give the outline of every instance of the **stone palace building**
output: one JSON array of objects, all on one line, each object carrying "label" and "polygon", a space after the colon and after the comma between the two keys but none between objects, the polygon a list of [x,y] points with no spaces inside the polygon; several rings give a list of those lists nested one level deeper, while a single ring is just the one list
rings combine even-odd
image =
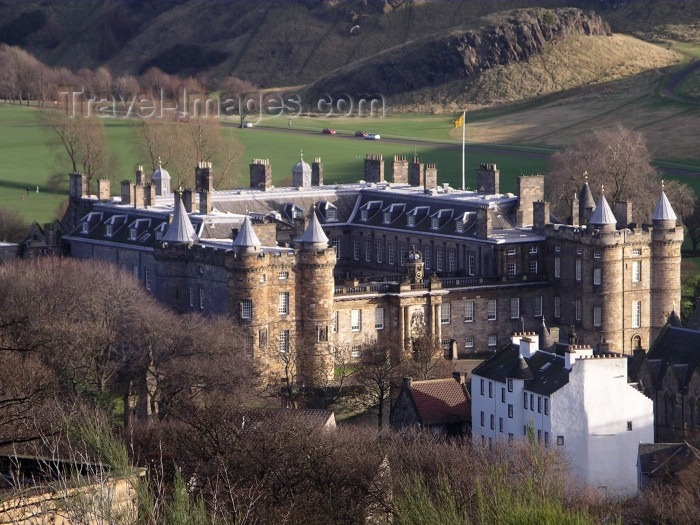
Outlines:
[{"label": "stone palace building", "polygon": [[211,163],[200,163],[195,169],[195,188],[172,193],[169,174],[160,166],[148,178],[140,167],[134,180],[122,181],[120,195],[112,196],[108,180],[97,181],[97,195],[90,195],[83,174],[70,174],[70,203],[62,224],[64,245],[72,257],[109,260],[135,275],[150,293],[179,312],[227,315],[239,326],[246,350],[271,366],[303,340],[308,359],[299,368],[312,381],[332,372],[334,350],[344,348],[356,359],[367,341],[385,337],[409,349],[414,338],[426,332],[441,342],[453,359],[502,347],[512,333],[536,329],[545,317],[555,339],[594,345],[603,342],[616,352],[627,353],[652,341],[664,325],[668,313],[680,302],[680,249],[684,234],[662,189],[649,226],[630,223],[631,203],[615,201],[612,208],[602,193],[596,204],[587,183],[572,200],[570,216],[560,221],[550,215],[541,174],[517,178],[517,194],[500,193],[497,165],[483,163],[476,171],[475,191],[457,190],[438,182],[436,166],[396,155],[390,162],[391,180],[385,179],[385,162],[380,155],[366,155],[363,180],[352,184],[324,184],[321,158],[307,164],[302,157],[292,168],[292,187],[274,188],[268,160],[254,159],[250,165],[250,186],[242,189],[214,191]]}]

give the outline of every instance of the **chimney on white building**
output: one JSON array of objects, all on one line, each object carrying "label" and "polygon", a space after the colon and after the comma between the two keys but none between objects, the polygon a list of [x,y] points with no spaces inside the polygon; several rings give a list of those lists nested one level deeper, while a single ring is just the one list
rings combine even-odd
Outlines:
[{"label": "chimney on white building", "polygon": [[520,332],[512,334],[512,343],[519,345],[519,351],[521,356],[528,359],[534,353],[539,350],[539,337],[537,333],[533,332]]},{"label": "chimney on white building", "polygon": [[590,346],[586,345],[570,345],[565,351],[565,366],[567,369],[571,369],[576,359],[591,357],[593,356],[593,350]]}]

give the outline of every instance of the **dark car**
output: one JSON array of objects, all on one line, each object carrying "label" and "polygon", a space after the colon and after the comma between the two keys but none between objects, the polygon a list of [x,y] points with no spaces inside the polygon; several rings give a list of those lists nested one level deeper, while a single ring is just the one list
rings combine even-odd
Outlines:
[{"label": "dark car", "polygon": [[355,131],[354,136],[357,137],[365,137],[367,136],[367,132],[361,131]]},{"label": "dark car", "polygon": [[336,130],[331,128],[323,128],[322,133],[324,134],[328,134],[332,135],[336,134]]}]

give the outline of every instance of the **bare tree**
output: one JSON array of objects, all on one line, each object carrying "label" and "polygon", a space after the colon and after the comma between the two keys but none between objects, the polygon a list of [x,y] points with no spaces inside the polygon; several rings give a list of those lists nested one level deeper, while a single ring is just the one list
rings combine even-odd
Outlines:
[{"label": "bare tree", "polygon": [[412,360],[409,365],[411,375],[420,379],[424,380],[437,377],[445,377],[449,376],[451,369],[450,363],[445,358],[445,352],[437,338],[429,334],[426,329],[424,330],[412,340]]},{"label": "bare tree", "polygon": [[0,46],[0,70],[4,79],[3,83],[9,91],[9,97],[13,102],[16,98],[20,105],[25,98],[28,106],[34,87],[35,74],[41,63],[32,55],[18,47],[3,45]]},{"label": "bare tree", "polygon": [[104,125],[101,119],[95,116],[66,115],[58,110],[51,110],[44,113],[47,124],[54,133],[53,146],[65,152],[73,172],[81,172],[86,175],[88,188],[91,186],[92,181],[101,178],[111,178],[114,164],[107,150],[104,133]]},{"label": "bare tree", "polygon": [[26,233],[27,227],[21,215],[16,211],[1,207],[0,208],[0,239],[4,242],[10,242],[17,243],[21,241]]},{"label": "bare tree", "polygon": [[[554,154],[551,159],[546,180],[546,187],[548,198],[553,204],[552,212],[564,218],[568,215],[570,200],[580,191],[586,176],[594,196],[599,195],[604,186],[606,200],[611,203],[616,200],[628,200],[633,202],[634,221],[640,223],[649,221],[654,205],[659,196],[661,187],[657,173],[650,163],[651,158],[646,146],[642,133],[618,126],[614,128],[599,130],[584,136],[563,150]],[[692,209],[692,202],[687,202],[693,193],[678,188],[666,193],[679,214]]]}]

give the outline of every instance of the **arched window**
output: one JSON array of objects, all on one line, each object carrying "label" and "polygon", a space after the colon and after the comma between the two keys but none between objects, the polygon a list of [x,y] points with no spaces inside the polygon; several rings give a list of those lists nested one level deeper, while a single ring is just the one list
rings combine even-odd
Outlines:
[{"label": "arched window", "polygon": [[636,349],[641,349],[642,347],[642,340],[640,335],[634,335],[631,340],[631,350],[633,351]]}]

